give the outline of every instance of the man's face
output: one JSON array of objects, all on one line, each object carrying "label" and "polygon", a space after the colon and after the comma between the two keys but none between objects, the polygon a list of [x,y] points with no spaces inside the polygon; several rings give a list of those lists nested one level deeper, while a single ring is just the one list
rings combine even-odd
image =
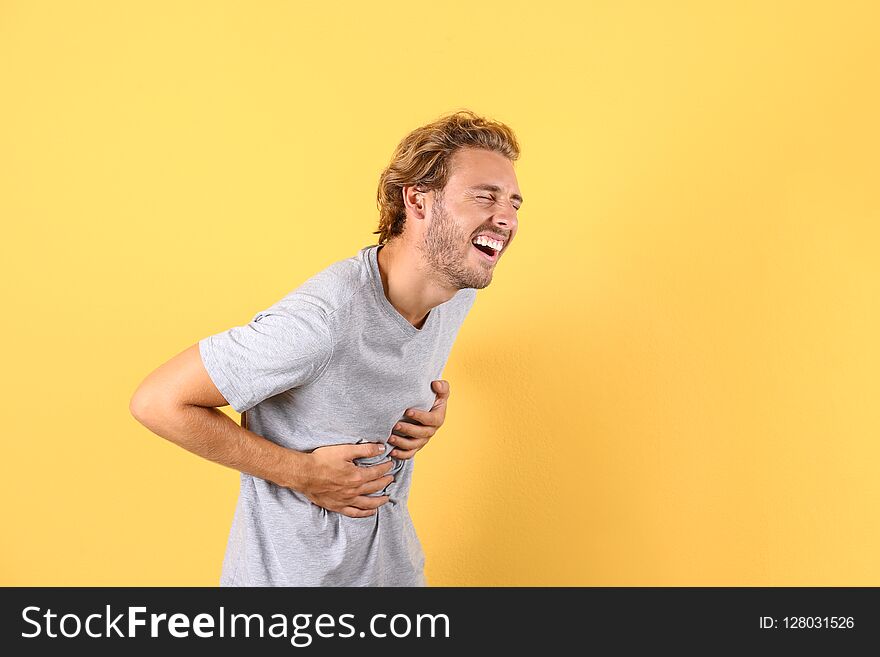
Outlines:
[{"label": "man's face", "polygon": [[[450,162],[450,175],[441,194],[434,191],[430,220],[421,249],[428,264],[444,284],[458,289],[467,288],[483,289],[489,285],[497,261],[507,249],[517,230],[517,211],[522,202],[512,162],[497,152],[463,147],[454,153]],[[473,244],[479,236],[486,236],[492,241],[479,245]]]}]

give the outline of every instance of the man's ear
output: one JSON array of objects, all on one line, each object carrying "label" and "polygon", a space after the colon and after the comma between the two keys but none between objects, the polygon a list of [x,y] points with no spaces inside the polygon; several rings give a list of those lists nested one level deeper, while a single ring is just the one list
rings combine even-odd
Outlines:
[{"label": "man's ear", "polygon": [[424,218],[426,209],[425,195],[428,191],[422,184],[402,187],[402,192],[405,209],[407,209],[407,214],[410,214],[410,210],[418,219]]}]

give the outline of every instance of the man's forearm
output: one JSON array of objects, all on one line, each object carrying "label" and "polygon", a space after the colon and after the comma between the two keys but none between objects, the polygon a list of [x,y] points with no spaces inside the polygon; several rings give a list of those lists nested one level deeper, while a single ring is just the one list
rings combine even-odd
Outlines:
[{"label": "man's forearm", "polygon": [[240,426],[218,409],[185,404],[168,403],[134,413],[137,420],[158,435],[201,457],[245,473],[250,474],[285,487],[297,489],[302,477],[307,457],[304,453],[282,447]]}]

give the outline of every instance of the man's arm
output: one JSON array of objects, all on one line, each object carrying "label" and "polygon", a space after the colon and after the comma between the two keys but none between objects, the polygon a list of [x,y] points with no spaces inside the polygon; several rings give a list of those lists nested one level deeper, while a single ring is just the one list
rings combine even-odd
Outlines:
[{"label": "man's arm", "polygon": [[207,373],[196,343],[156,369],[138,387],[130,401],[130,412],[141,423],[155,433],[193,453],[212,461],[294,490],[329,496],[327,508],[357,517],[374,514],[376,508],[387,501],[388,496],[365,497],[383,488],[393,479],[385,474],[394,464],[390,461],[367,467],[360,467],[350,461],[357,458],[375,456],[385,450],[371,443],[333,446],[307,453],[285,448],[242,427],[216,408],[228,404]]}]

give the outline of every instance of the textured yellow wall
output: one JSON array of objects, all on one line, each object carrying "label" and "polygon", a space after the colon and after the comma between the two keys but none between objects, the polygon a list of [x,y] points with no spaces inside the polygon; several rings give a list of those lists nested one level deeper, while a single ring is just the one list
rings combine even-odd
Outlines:
[{"label": "textured yellow wall", "polygon": [[880,585],[880,383],[880,239],[878,85],[880,11],[873,2],[451,2],[425,6],[404,2],[5,2],[0,5],[0,211],[2,222],[4,451],[0,466],[4,518],[0,583],[8,585],[215,585],[237,494],[238,473],[191,455],[147,431],[128,414],[129,396],[147,372],[206,335],[240,324],[320,269],[375,241],[375,183],[395,144],[408,130],[462,106],[510,123],[524,146],[516,168],[525,201],[517,240],[471,311],[444,374],[453,388],[446,426],[417,458],[411,509],[427,555],[427,578],[432,585]]}]

